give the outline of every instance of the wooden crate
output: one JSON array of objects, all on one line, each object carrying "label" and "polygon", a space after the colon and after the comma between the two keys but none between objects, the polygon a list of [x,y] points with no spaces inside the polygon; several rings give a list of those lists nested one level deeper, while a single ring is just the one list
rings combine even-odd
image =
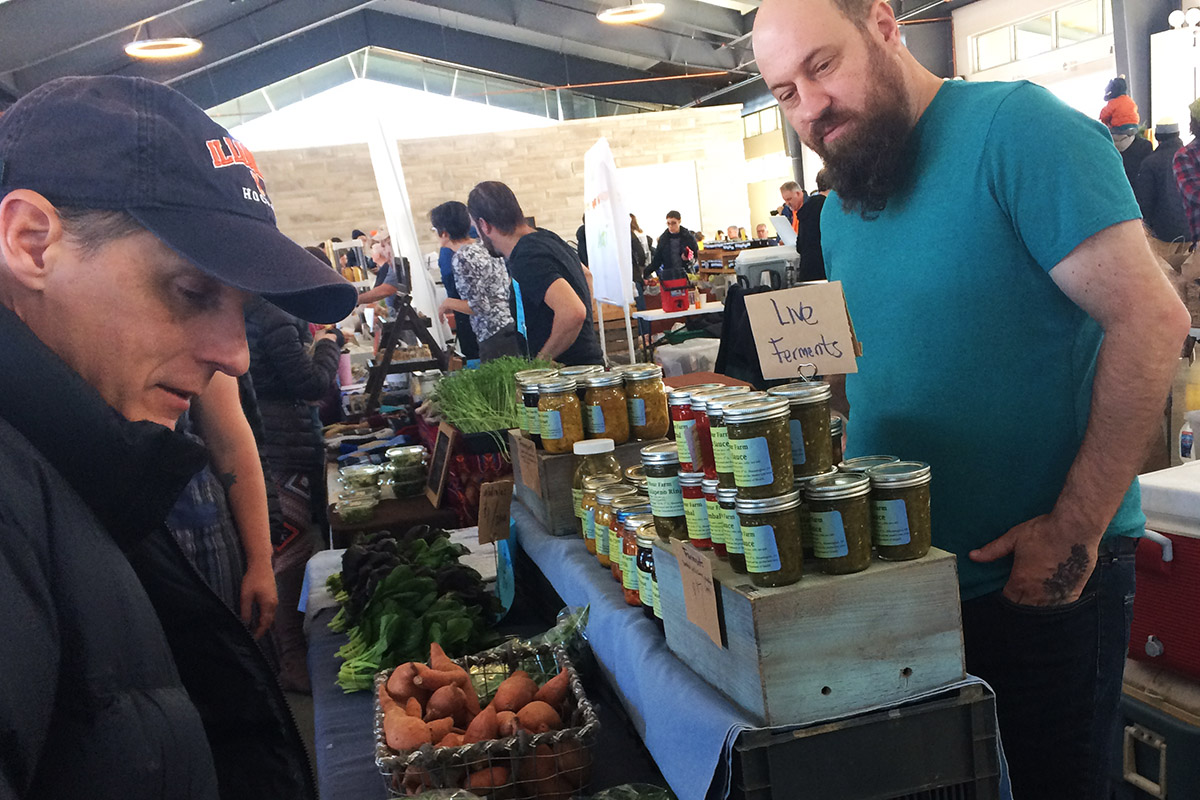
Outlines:
[{"label": "wooden crate", "polygon": [[808,574],[793,586],[770,589],[755,588],[747,575],[738,575],[726,563],[711,556],[725,647],[718,647],[703,630],[687,620],[679,566],[670,548],[656,542],[655,557],[668,647],[688,665],[762,725],[803,724],[857,712],[881,704],[894,703],[965,677],[960,608],[955,556],[935,548],[922,560],[891,563],[875,559],[865,572],[842,576]]},{"label": "wooden crate", "polygon": [[[514,495],[552,535],[579,535],[579,524],[574,512],[572,485],[576,466],[575,456],[571,453],[551,455],[539,449],[532,460],[521,457],[522,443],[527,447],[533,444],[519,429],[509,430],[510,455],[513,463]],[[614,453],[623,468],[639,464],[641,448],[664,441],[660,440],[631,442],[616,446]]]}]

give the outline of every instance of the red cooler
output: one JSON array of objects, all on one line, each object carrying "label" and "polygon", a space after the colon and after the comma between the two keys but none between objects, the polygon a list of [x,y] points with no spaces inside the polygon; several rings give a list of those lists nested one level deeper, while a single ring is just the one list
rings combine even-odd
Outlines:
[{"label": "red cooler", "polygon": [[1148,536],[1139,543],[1136,556],[1136,593],[1130,643],[1130,657],[1200,681],[1200,625],[1196,622],[1200,601],[1200,461],[1141,476],[1142,505],[1147,518]]}]

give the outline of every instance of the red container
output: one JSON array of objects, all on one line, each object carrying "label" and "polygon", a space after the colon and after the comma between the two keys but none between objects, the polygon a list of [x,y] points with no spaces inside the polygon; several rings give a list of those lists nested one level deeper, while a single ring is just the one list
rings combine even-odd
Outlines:
[{"label": "red container", "polygon": [[687,310],[689,306],[688,299],[688,278],[663,279],[661,296],[663,312],[669,313]]}]

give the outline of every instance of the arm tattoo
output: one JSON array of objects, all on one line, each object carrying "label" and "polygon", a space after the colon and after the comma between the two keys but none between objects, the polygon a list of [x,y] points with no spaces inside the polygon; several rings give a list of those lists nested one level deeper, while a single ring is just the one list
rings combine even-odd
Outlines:
[{"label": "arm tattoo", "polygon": [[1061,603],[1070,595],[1087,576],[1086,571],[1089,559],[1086,548],[1080,544],[1073,544],[1069,557],[1058,565],[1054,574],[1043,582],[1043,587],[1050,601]]},{"label": "arm tattoo", "polygon": [[229,472],[220,474],[219,479],[226,492],[227,492],[236,484],[237,478],[236,474]]}]

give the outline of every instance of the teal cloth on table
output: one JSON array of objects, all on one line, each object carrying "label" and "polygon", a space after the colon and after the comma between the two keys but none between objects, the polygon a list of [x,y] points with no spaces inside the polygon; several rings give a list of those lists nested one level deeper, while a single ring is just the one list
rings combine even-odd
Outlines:
[{"label": "teal cloth on table", "polygon": [[[984,565],[970,561],[966,553],[997,538],[1016,525],[1052,510],[1087,426],[1101,327],[1058,288],[1048,273],[1086,238],[1115,224],[1141,217],[1121,160],[1104,125],[1066,106],[1044,89],[1028,82],[986,83],[946,81],[912,132],[913,179],[874,220],[844,210],[835,192],[824,206],[821,223],[824,258],[830,281],[841,281],[863,355],[846,385],[851,407],[846,455],[890,454],[931,464],[933,544],[956,554],[964,600],[1002,589],[1011,568],[1011,558]],[[1105,535],[1139,536],[1145,522],[1135,478]]]}]

